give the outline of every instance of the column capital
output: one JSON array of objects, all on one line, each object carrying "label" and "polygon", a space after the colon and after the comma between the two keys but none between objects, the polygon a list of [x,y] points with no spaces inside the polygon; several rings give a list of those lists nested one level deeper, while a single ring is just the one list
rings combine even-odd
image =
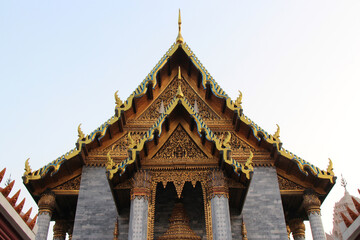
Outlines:
[{"label": "column capital", "polygon": [[42,194],[39,201],[38,200],[39,214],[45,213],[49,213],[47,214],[52,215],[52,213],[55,208],[55,197],[54,193],[50,192],[47,192]]},{"label": "column capital", "polygon": [[221,196],[228,198],[229,198],[228,187],[228,182],[225,176],[224,175],[223,171],[219,170],[213,170],[209,175],[208,183],[209,191],[209,195],[210,199],[214,198],[216,196],[220,197]]},{"label": "column capital", "polygon": [[149,172],[144,170],[139,170],[141,171],[136,172],[131,180],[132,187],[131,192],[131,200],[135,198],[144,198],[148,199],[148,198],[150,195],[151,180],[151,176]]},{"label": "column capital", "polygon": [[320,214],[320,210],[321,202],[318,197],[316,193],[312,191],[305,191],[303,198],[304,199],[303,202],[304,207],[307,213],[307,214],[314,213]]},{"label": "column capital", "polygon": [[66,220],[56,220],[53,229],[53,238],[56,239],[65,239],[66,237],[66,233],[69,227],[69,225]]},{"label": "column capital", "polygon": [[299,237],[305,238],[305,226],[303,222],[303,219],[299,218],[294,218],[289,221],[289,226],[295,240],[296,239]]}]

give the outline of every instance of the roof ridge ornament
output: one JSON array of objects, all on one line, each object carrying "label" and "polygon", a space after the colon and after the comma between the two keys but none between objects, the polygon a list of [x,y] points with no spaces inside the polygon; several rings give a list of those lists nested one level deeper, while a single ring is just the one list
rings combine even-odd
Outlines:
[{"label": "roof ridge ornament", "polygon": [[31,158],[28,158],[25,162],[25,166],[24,171],[25,169],[24,176],[26,175],[29,175],[32,171],[31,166],[30,168],[29,159]]},{"label": "roof ridge ornament", "polygon": [[181,23],[182,25],[181,18],[181,13],[179,8],[178,24],[179,30],[178,35],[176,39],[176,43],[182,44],[184,41],[184,40],[181,34]]},{"label": "roof ridge ornament", "polygon": [[79,140],[81,140],[85,138],[85,134],[83,132],[81,128],[81,122],[78,126],[78,136]]}]

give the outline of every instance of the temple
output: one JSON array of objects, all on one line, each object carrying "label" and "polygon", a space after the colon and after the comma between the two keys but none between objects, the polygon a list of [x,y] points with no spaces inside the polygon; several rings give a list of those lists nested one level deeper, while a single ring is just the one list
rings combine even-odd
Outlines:
[{"label": "temple", "polygon": [[181,32],[181,19],[179,13],[178,34],[175,42],[130,96],[123,102],[115,91],[115,114],[97,129],[86,135],[78,126],[78,139],[74,149],[34,172],[27,160],[25,164],[24,183],[39,207],[37,239],[46,239],[50,221],[55,221],[54,239],[65,239],[66,234],[73,239],[205,239],[209,240],[246,239],[288,239],[291,232],[294,239],[305,239],[304,221],[310,221],[313,239],[325,239],[321,216],[320,207],[336,181],[330,159],[327,170],[322,170],[282,147],[279,125],[275,134],[269,134],[246,116],[242,104],[242,93],[234,101],[229,97],[200,62],[183,38]]}]

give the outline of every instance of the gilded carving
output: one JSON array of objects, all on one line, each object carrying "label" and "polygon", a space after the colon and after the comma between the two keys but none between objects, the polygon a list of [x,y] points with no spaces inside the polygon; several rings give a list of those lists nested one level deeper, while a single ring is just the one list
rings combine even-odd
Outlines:
[{"label": "gilded carving", "polygon": [[[226,138],[230,138],[228,142],[233,152],[234,151],[249,152],[250,150],[254,152],[255,152],[255,149],[248,144],[237,136],[235,133],[231,132],[215,132],[215,134],[220,140],[221,141],[226,141]],[[230,135],[232,136],[228,136],[228,133],[232,134]]]},{"label": "gilded carving", "polygon": [[177,127],[167,141],[161,148],[153,157],[152,159],[205,159],[209,159],[200,149],[190,137],[186,132],[180,124]]},{"label": "gilded carving", "polygon": [[[194,182],[200,182],[202,187],[203,193],[204,203],[205,217],[207,237],[208,240],[212,240],[212,230],[211,209],[211,205],[209,201],[207,185],[208,179],[210,172],[209,170],[205,170],[191,171],[179,169],[175,171],[168,171],[164,170],[160,171],[151,171],[151,201],[149,201],[149,208],[148,235],[148,239],[153,239],[153,235],[155,211],[156,187],[158,183],[162,183],[165,188],[168,182],[173,182],[175,186],[177,184],[183,186],[187,182],[191,182],[194,187]],[[177,192],[177,193],[179,197],[179,192]],[[181,197],[181,191],[180,194]]]},{"label": "gilded carving", "polygon": [[80,189],[81,175],[78,176],[69,180],[54,188],[52,189],[55,190],[78,190]]},{"label": "gilded carving", "polygon": [[163,103],[166,107],[177,93],[178,89],[178,86],[180,86],[182,93],[190,103],[194,106],[196,99],[198,111],[198,114],[205,120],[216,120],[221,118],[212,110],[209,107],[197,94],[189,85],[185,80],[181,79],[174,79],[160,95],[153,104],[149,106],[147,110],[139,117],[139,119],[154,120],[158,119],[160,115],[161,104]]},{"label": "gilded carving", "polygon": [[287,179],[282,177],[283,176],[278,175],[278,181],[280,190],[303,190],[301,191],[305,190],[305,188]]},{"label": "gilded carving", "polygon": [[211,199],[215,197],[216,196],[220,197],[221,196],[225,196],[223,197],[229,198],[228,187],[228,181],[224,175],[223,171],[219,170],[214,170],[210,172],[208,176],[208,180],[209,198]]},{"label": "gilded carving", "polygon": [[148,171],[140,170],[134,174],[134,176],[131,181],[132,186],[131,193],[131,199],[138,198],[144,198],[148,199],[149,195],[150,197],[151,180],[151,176],[149,172]]},{"label": "gilded carving", "polygon": [[43,214],[44,213],[52,215],[52,212],[55,208],[55,196],[52,192],[48,192],[43,194],[42,193],[40,200],[38,201],[39,213],[39,214]]}]

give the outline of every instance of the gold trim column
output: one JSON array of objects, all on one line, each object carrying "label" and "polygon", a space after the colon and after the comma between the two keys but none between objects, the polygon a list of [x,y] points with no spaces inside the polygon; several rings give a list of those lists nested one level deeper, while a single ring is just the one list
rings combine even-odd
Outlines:
[{"label": "gold trim column", "polygon": [[55,208],[55,196],[52,192],[49,192],[42,194],[40,199],[38,202],[39,211],[38,216],[37,224],[38,226],[38,230],[36,236],[36,240],[46,240],[47,238],[49,228],[49,224],[53,213],[53,211]]},{"label": "gold trim column", "polygon": [[128,240],[142,240],[147,238],[148,209],[150,193],[151,181],[150,172],[140,170],[134,174],[132,181],[131,198],[130,214],[129,227],[129,233]]},{"label": "gold trim column", "polygon": [[230,216],[229,203],[228,183],[226,177],[225,179],[224,173],[220,170],[213,170],[209,175],[209,180],[208,184],[209,188],[209,196],[211,204],[212,227],[213,233],[213,240],[227,240],[232,239],[231,228]]},{"label": "gold trim column", "polygon": [[321,209],[320,211],[321,202],[318,197],[316,193],[312,191],[305,191],[303,198],[304,198],[303,204],[309,218],[312,234],[314,240],[326,240],[325,234],[321,218]]},{"label": "gold trim column", "polygon": [[289,221],[289,226],[293,236],[294,240],[304,240],[305,238],[305,226],[302,219],[298,218],[294,218]]}]

